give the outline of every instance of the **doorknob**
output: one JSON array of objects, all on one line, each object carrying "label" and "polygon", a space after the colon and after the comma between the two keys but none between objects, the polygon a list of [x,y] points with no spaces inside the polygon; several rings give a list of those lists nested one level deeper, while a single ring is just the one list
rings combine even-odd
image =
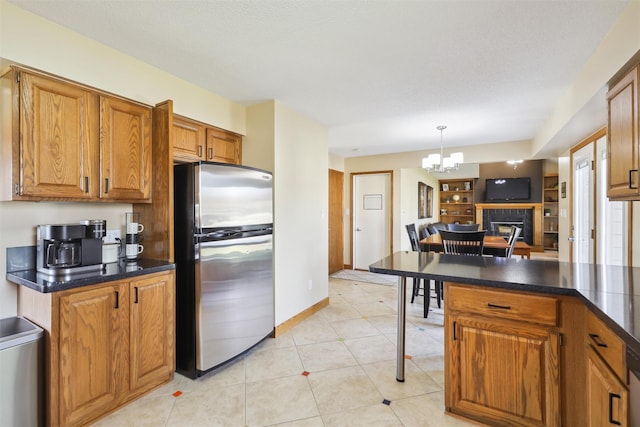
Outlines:
[{"label": "doorknob", "polygon": [[568,241],[570,242],[574,242],[574,237],[568,237]]},{"label": "doorknob", "polygon": [[359,228],[356,228],[356,231],[363,231]]}]

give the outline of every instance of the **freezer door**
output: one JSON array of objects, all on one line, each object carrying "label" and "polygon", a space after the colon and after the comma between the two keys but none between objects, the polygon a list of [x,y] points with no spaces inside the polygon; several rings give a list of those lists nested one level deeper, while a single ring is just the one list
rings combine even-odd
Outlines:
[{"label": "freezer door", "polygon": [[196,166],[196,200],[195,223],[196,229],[245,227],[255,225],[272,223],[272,175],[268,172],[245,167],[204,163]]},{"label": "freezer door", "polygon": [[272,238],[270,234],[245,238],[199,243],[196,248],[199,255],[197,272],[199,276],[196,281],[197,317],[197,343],[196,366],[199,371],[209,370],[240,354],[254,345],[271,333],[274,327],[274,298],[272,264]]}]

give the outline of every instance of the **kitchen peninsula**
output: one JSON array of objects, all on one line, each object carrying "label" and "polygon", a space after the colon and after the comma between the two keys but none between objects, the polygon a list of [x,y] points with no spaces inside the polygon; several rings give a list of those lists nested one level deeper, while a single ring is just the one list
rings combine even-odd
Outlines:
[{"label": "kitchen peninsula", "polygon": [[406,288],[406,277],[444,281],[445,309],[444,327],[445,347],[445,407],[447,411],[492,425],[601,425],[598,420],[621,420],[621,425],[629,425],[629,383],[636,381],[627,371],[627,354],[640,353],[640,268],[487,257],[464,257],[433,253],[397,252],[369,266],[372,272],[399,276],[397,380],[404,381],[404,356]]}]

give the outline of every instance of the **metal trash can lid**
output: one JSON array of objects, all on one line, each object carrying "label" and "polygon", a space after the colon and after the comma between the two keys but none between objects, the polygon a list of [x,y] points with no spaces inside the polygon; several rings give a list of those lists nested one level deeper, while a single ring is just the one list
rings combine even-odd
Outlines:
[{"label": "metal trash can lid", "polygon": [[0,319],[0,351],[13,347],[35,341],[41,338],[44,333],[43,329],[21,316],[16,316],[14,317]]}]

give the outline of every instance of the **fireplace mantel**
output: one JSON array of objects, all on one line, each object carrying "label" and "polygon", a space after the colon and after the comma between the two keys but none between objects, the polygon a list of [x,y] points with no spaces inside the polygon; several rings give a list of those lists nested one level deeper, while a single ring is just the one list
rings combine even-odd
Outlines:
[{"label": "fireplace mantel", "polygon": [[[534,251],[542,251],[543,247],[542,236],[543,238],[542,227],[542,222],[543,218],[542,213],[542,203],[475,203],[476,213],[476,218],[483,218],[483,212],[486,208],[487,210],[504,209],[533,209],[533,228],[534,244],[531,249]],[[487,228],[486,227],[483,223],[483,228]]]}]

